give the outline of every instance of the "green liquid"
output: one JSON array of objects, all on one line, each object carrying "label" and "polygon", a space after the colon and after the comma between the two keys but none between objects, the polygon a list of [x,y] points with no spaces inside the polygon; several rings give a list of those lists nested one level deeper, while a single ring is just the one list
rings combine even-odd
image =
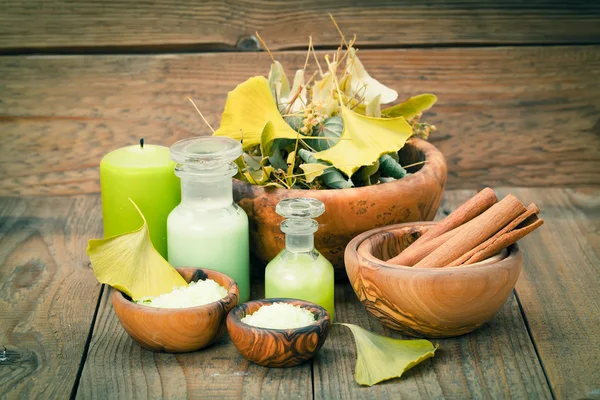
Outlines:
[{"label": "green liquid", "polygon": [[329,312],[332,322],[334,317],[334,270],[332,264],[317,251],[296,253],[284,249],[267,265],[265,273],[265,298],[272,298],[282,297],[299,299],[316,303],[325,308]]},{"label": "green liquid", "polygon": [[249,245],[248,218],[244,211],[235,204],[225,209],[197,210],[180,205],[168,216],[168,252],[170,264],[176,267],[182,266],[207,268],[222,272],[236,281],[240,291],[240,302],[247,302],[250,296],[249,265]]}]

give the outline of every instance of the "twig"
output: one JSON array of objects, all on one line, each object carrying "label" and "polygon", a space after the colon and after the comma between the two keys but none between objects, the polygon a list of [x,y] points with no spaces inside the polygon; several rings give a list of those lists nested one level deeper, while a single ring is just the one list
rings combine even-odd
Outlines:
[{"label": "twig", "polygon": [[309,44],[307,52],[307,57],[306,55],[305,63],[303,69],[305,72],[308,65],[308,61],[311,53],[311,47],[313,46],[312,42],[312,38],[313,37],[309,36]]},{"label": "twig", "polygon": [[310,40],[312,53],[314,57],[316,63],[319,70],[320,75],[323,76],[323,72],[319,62],[314,48],[314,44],[312,44],[312,38],[313,37],[309,36]]},{"label": "twig", "polygon": [[404,169],[419,165],[424,164],[428,161],[426,160],[424,161],[423,161],[407,165],[401,167],[405,168]]},{"label": "twig", "polygon": [[332,14],[330,12],[329,15],[332,21],[339,33],[343,41],[346,46],[347,47],[348,47],[348,43],[347,43],[343,34],[341,30],[335,20]]},{"label": "twig", "polygon": [[187,98],[192,104],[199,114],[206,125],[210,128],[214,135],[215,131],[209,123],[205,118],[199,109],[195,104],[193,100],[189,97],[187,97]]},{"label": "twig", "polygon": [[260,36],[257,31],[255,33],[257,37],[265,49],[268,53],[273,62],[274,64],[275,62],[275,60],[272,54],[266,44]]}]

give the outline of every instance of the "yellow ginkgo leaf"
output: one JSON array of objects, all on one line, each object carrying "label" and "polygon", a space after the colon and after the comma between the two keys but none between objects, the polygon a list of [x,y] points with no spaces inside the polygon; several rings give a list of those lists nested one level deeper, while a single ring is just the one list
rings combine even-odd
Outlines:
[{"label": "yellow ginkgo leaf", "polygon": [[357,360],[355,368],[355,379],[358,384],[370,386],[386,380],[401,376],[405,372],[423,361],[433,356],[438,347],[430,342],[422,339],[410,340],[395,339],[372,333],[356,325],[341,323],[350,329],[354,337],[357,351]]},{"label": "yellow ginkgo leaf", "polygon": [[317,159],[326,161],[334,165],[349,177],[362,166],[374,164],[382,155],[396,151],[404,146],[405,142],[413,133],[412,128],[403,117],[391,118],[377,118],[364,116],[356,113],[346,107],[341,107],[341,114],[344,126],[341,138],[338,143],[326,150],[319,152],[314,155]]},{"label": "yellow ginkgo leaf", "polygon": [[317,177],[322,175],[325,170],[331,167],[326,165],[320,164],[306,163],[299,166],[304,172],[304,177],[307,182],[311,182]]},{"label": "yellow ginkgo leaf", "polygon": [[261,76],[255,76],[238,85],[233,91],[229,92],[224,111],[222,115],[220,128],[213,134],[217,136],[225,136],[242,141],[244,151],[261,144],[261,136],[266,125],[270,121],[272,125],[269,133],[271,140],[283,138],[296,139],[298,133],[291,128],[281,116],[271,92],[267,79]]},{"label": "yellow ginkgo leaf", "polygon": [[93,239],[88,242],[87,252],[95,275],[99,282],[107,284],[130,296],[135,301],[147,297],[157,296],[171,291],[176,287],[187,286],[187,282],[183,278],[157,251],[153,246],[151,242],[147,223],[143,215],[135,203],[130,199],[133,205],[143,220],[143,225],[135,231],[103,239]]}]

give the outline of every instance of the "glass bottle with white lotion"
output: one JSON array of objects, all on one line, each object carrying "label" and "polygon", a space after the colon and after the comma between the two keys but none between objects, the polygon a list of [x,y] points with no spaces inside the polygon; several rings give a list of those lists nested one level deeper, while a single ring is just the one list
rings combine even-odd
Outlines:
[{"label": "glass bottle with white lotion", "polygon": [[237,168],[233,161],[242,154],[242,145],[233,139],[225,137],[201,137],[182,140],[175,143],[170,149],[171,158],[176,162],[175,174],[181,178],[181,203],[168,215],[167,228],[168,256],[170,264],[176,267],[184,266],[208,268],[222,272],[234,279],[239,284],[240,302],[248,301],[250,294],[249,271],[249,237],[248,218],[245,212],[233,202],[232,185],[232,176],[236,174]]},{"label": "glass bottle with white lotion", "polygon": [[292,198],[281,200],[276,207],[276,213],[286,218],[280,225],[281,229],[286,235],[286,247],[267,265],[265,273],[265,298],[272,298],[282,297],[299,299],[316,303],[325,308],[334,320],[334,270],[332,264],[314,248],[314,234],[318,229],[318,222],[313,219],[324,213],[325,209],[324,205],[321,201],[310,198]]}]

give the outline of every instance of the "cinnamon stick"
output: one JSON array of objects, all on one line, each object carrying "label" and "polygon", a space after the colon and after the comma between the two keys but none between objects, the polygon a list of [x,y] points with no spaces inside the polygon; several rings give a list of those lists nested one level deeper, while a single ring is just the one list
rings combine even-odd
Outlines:
[{"label": "cinnamon stick", "polygon": [[524,205],[514,196],[509,194],[505,198],[462,226],[450,232],[454,232],[449,239],[428,255],[414,265],[414,267],[423,268],[429,268],[444,267],[485,241],[503,228],[520,215],[524,213],[526,209]]},{"label": "cinnamon stick", "polygon": [[513,244],[542,225],[544,221],[535,214],[531,214],[513,229],[507,231],[492,238],[486,246],[481,245],[481,249],[475,252],[472,256],[462,263],[462,265],[472,264],[486,259],[496,254],[501,250]]},{"label": "cinnamon stick", "polygon": [[[511,231],[528,218],[539,213],[539,209],[532,203],[527,207],[523,213],[518,216],[506,226],[491,237],[479,245],[467,252],[457,259],[447,265],[448,266],[457,266],[463,264],[477,253],[492,245],[499,237]],[[477,262],[475,261],[470,263]]]},{"label": "cinnamon stick", "polygon": [[454,211],[432,228],[426,232],[402,252],[386,262],[407,266],[414,265],[447,240],[450,237],[446,235],[444,240],[440,239],[444,234],[462,225],[476,217],[488,209],[497,202],[497,198],[493,190],[489,187],[482,190]]}]

